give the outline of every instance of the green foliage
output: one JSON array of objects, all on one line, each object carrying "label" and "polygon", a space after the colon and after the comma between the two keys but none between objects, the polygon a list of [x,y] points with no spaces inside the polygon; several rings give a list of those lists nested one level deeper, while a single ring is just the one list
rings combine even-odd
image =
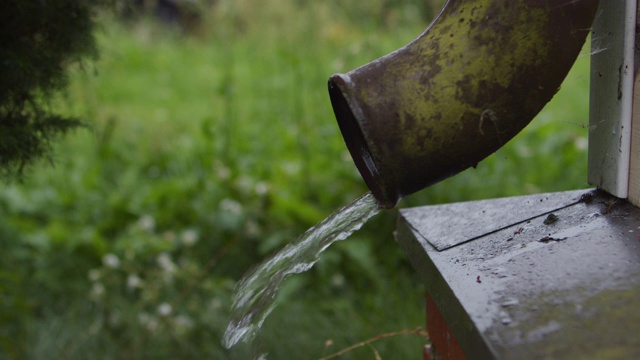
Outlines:
[{"label": "green foliage", "polygon": [[84,56],[95,54],[93,11],[105,0],[81,1],[76,0],[36,1],[11,0],[2,2],[0,9],[0,81],[0,177],[8,177],[12,175],[21,175],[24,167],[38,159],[48,155],[51,148],[51,140],[56,136],[80,125],[80,121],[74,118],[57,115],[47,108],[45,99],[55,91],[62,89],[67,84],[66,69],[69,63],[80,60]]},{"label": "green foliage", "polygon": [[[348,17],[341,4],[287,0],[254,1],[219,1],[205,16],[206,29],[191,36],[146,20],[124,26],[107,18],[97,36],[101,57],[96,63],[72,68],[68,93],[51,101],[52,110],[93,119],[92,131],[81,131],[64,139],[55,148],[58,159],[55,167],[37,168],[20,184],[5,185],[0,194],[0,352],[11,358],[187,358],[244,359],[267,352],[269,359],[318,358],[382,333],[423,326],[422,287],[393,239],[396,211],[380,213],[351,238],[328,250],[313,270],[285,281],[279,304],[254,345],[225,350],[219,343],[227,324],[233,286],[246,270],[340,207],[367,191],[347,152],[332,113],[325,84],[330,74],[349,70],[400,47],[424,30],[425,22],[411,14],[391,28],[377,29],[366,21]],[[403,206],[426,204],[576,188],[584,185],[586,129],[573,123],[586,123],[587,57],[583,57],[551,105],[516,140],[476,168],[404,200]],[[419,358],[423,338],[407,336],[374,343],[383,358]],[[364,347],[342,358],[374,358],[371,349]]]}]

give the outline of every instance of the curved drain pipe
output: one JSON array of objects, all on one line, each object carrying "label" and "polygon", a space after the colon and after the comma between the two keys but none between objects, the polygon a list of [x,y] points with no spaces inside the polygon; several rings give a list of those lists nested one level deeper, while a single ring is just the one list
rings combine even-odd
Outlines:
[{"label": "curved drain pipe", "polygon": [[596,13],[599,0],[449,0],[429,27],[416,39],[401,49],[347,73],[333,75],[329,81],[330,99],[340,128],[353,160],[367,185],[383,207],[392,208],[403,197],[476,165],[480,161],[497,150],[526,126],[555,94],[581,51]]}]

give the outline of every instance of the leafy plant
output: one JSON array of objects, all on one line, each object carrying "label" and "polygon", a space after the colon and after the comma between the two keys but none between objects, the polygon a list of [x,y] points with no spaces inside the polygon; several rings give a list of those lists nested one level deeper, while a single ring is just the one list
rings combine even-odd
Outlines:
[{"label": "leafy plant", "polygon": [[66,69],[70,63],[80,61],[83,57],[95,55],[95,44],[93,34],[95,27],[93,15],[97,8],[104,4],[104,0],[81,1],[65,0],[40,2],[13,0],[4,2],[0,6],[0,56],[3,60],[0,64],[0,119],[0,176],[6,178],[16,175],[22,175],[24,168],[38,159],[49,156],[53,139],[81,125],[81,121],[73,117],[60,115],[48,109],[46,99],[67,85]]}]

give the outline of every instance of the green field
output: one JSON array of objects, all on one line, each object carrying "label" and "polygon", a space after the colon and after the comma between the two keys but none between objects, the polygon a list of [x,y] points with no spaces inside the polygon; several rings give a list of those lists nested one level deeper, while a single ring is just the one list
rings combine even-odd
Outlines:
[{"label": "green field", "polygon": [[[224,350],[219,342],[225,329],[235,282],[252,266],[334,211],[367,191],[348,154],[332,113],[325,82],[331,74],[350,70],[402,46],[423,31],[428,23],[413,1],[399,1],[395,7],[382,0],[364,6],[355,1],[317,3],[292,0],[272,0],[257,4],[248,1],[222,2],[201,12],[202,19],[187,30],[145,18],[122,23],[104,14],[98,36],[100,59],[71,68],[71,86],[50,104],[57,110],[84,118],[90,126],[59,140],[52,165],[45,163],[29,170],[23,182],[4,183],[0,191],[0,354],[0,358],[67,359],[245,359],[268,352],[268,359],[317,359],[377,335],[424,326],[423,288],[393,240],[396,211],[384,211],[351,238],[330,248],[311,272],[288,279],[280,296],[280,304],[253,345]],[[581,188],[586,187],[586,153],[588,113],[588,54],[586,50],[554,99],[520,135],[477,167],[401,201],[401,207]],[[398,335],[349,352],[340,359],[375,358],[376,351],[384,359],[419,358],[425,339],[415,335]]]}]

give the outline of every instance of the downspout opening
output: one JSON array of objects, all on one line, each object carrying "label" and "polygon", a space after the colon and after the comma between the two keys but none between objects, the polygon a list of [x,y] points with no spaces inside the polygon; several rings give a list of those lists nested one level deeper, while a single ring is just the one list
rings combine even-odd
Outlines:
[{"label": "downspout opening", "polygon": [[368,145],[361,125],[344,95],[338,83],[345,84],[344,75],[333,75],[329,81],[329,94],[334,113],[346,145],[357,168],[368,187],[379,202],[382,207],[389,208],[394,207],[398,199],[389,199],[382,185],[381,177],[371,152]]}]

